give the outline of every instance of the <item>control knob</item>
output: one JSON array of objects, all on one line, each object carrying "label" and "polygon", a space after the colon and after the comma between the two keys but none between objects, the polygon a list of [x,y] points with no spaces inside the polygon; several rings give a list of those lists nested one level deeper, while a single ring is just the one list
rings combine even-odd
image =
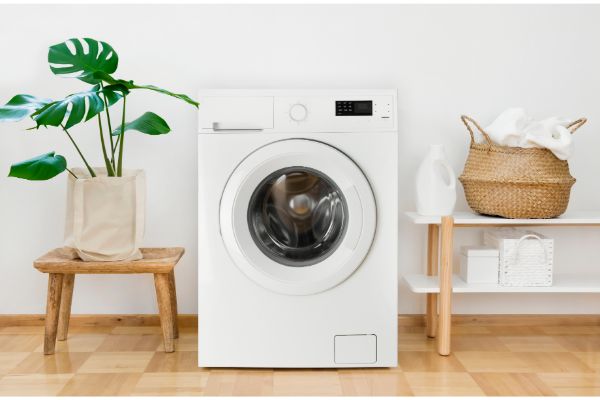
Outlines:
[{"label": "control knob", "polygon": [[292,105],[289,112],[290,117],[293,121],[300,122],[306,119],[308,112],[308,111],[305,105],[298,103],[293,105]]}]

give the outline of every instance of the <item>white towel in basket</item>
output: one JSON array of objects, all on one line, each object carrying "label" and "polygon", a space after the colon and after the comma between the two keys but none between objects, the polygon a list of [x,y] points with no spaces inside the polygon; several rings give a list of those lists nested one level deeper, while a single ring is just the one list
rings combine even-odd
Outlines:
[{"label": "white towel in basket", "polygon": [[[535,147],[546,148],[553,152],[557,158],[564,160],[568,159],[572,152],[572,140],[571,133],[566,127],[573,120],[556,117],[552,117],[541,120],[535,120],[530,116],[521,108],[509,108],[503,112],[485,129],[494,143],[504,146],[530,148]],[[484,139],[478,136],[477,141],[483,143]]]}]

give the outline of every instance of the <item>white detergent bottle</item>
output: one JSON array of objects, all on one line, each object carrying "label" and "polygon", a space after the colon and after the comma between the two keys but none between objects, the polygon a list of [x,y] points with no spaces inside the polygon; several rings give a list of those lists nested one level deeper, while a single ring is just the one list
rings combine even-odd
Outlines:
[{"label": "white detergent bottle", "polygon": [[431,145],[428,154],[419,166],[416,177],[416,196],[417,210],[418,214],[426,216],[440,216],[451,215],[454,209],[456,198],[456,176],[449,164],[446,158],[443,145]]}]

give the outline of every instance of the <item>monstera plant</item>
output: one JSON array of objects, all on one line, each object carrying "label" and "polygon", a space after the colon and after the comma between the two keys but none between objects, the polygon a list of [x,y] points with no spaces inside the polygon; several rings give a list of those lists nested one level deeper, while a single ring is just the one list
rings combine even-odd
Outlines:
[{"label": "monstera plant", "polygon": [[[152,112],[147,112],[132,121],[126,122],[127,97],[133,90],[144,90],[156,92],[176,98],[197,107],[198,103],[184,94],[179,94],[151,85],[140,85],[131,80],[119,79],[114,76],[118,66],[119,58],[115,50],[108,43],[88,38],[73,39],[51,46],[48,53],[48,61],[51,71],[58,76],[77,79],[89,85],[85,90],[69,95],[62,99],[55,100],[24,94],[16,95],[0,108],[0,121],[15,122],[30,117],[36,125],[29,129],[38,129],[42,127],[55,127],[61,129],[75,148],[92,178],[97,176],[96,171],[89,164],[80,148],[69,131],[74,126],[96,118],[101,148],[107,175],[111,177],[121,177],[123,172],[123,153],[126,131],[133,130],[150,135],[160,135],[170,132],[170,128],[163,118]],[[12,165],[8,176],[31,180],[48,180],[65,171],[77,178],[73,171],[68,168],[66,158],[54,152],[44,154]],[[110,109],[120,102],[122,111],[119,125],[114,129]]]}]

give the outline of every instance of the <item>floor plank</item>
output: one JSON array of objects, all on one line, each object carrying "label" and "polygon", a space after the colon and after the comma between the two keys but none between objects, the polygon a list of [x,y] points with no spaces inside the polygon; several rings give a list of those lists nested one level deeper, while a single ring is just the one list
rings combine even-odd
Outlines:
[{"label": "floor plank", "polygon": [[399,352],[399,364],[402,370],[406,372],[466,372],[466,370],[453,354],[443,358],[434,352],[425,352],[411,351],[409,352]]},{"label": "floor plank", "polygon": [[142,373],[78,373],[71,378],[61,390],[58,394],[62,396],[117,396],[130,395],[133,391],[137,383],[142,376]]},{"label": "floor plank", "polygon": [[0,352],[0,374],[4,375],[11,371],[15,367],[30,355],[32,353],[26,352]]},{"label": "floor plank", "polygon": [[572,373],[568,374],[562,373],[542,373],[538,375],[542,381],[552,389],[558,396],[595,396],[600,395],[600,374],[586,374]]},{"label": "floor plank", "polygon": [[481,396],[485,394],[469,373],[463,372],[406,372],[405,375],[409,385],[414,394],[418,396]]},{"label": "floor plank", "polygon": [[526,373],[473,373],[472,376],[487,396],[550,396],[555,395],[552,389],[545,384],[536,374]]},{"label": "floor plank", "polygon": [[556,352],[567,351],[564,347],[557,342],[553,337],[547,336],[539,336],[502,336],[498,337],[499,341],[511,351],[514,352]]},{"label": "floor plank", "polygon": [[338,373],[334,371],[295,371],[290,370],[286,371],[275,371],[273,379],[273,394],[277,396],[287,396],[292,395],[309,396],[313,395],[332,396],[338,396],[342,394],[341,383]]},{"label": "floor plank", "polygon": [[209,373],[203,372],[182,372],[178,373],[168,372],[160,373],[144,373],[137,383],[131,394],[139,396],[173,395],[186,396],[203,395]]},{"label": "floor plank", "polygon": [[144,372],[154,354],[153,352],[129,351],[131,352],[100,352],[92,354],[80,368],[78,372],[85,373],[115,373],[113,372],[127,373]]},{"label": "floor plank", "polygon": [[67,383],[72,378],[73,374],[9,374],[0,379],[0,396],[50,396],[57,395]]},{"label": "floor plank", "polygon": [[494,352],[490,351],[486,352],[478,351],[457,351],[454,354],[468,372],[504,372],[525,373],[534,371],[525,361],[518,357],[517,353],[507,352]]},{"label": "floor plank", "polygon": [[404,374],[400,371],[393,371],[377,370],[373,371],[357,370],[346,370],[339,372],[342,395],[349,396],[409,396],[413,394]]},{"label": "floor plank", "polygon": [[91,353],[74,352],[70,353],[56,353],[52,355],[45,355],[41,353],[32,353],[9,372],[12,374],[61,374],[76,373],[86,360],[90,357]]}]

